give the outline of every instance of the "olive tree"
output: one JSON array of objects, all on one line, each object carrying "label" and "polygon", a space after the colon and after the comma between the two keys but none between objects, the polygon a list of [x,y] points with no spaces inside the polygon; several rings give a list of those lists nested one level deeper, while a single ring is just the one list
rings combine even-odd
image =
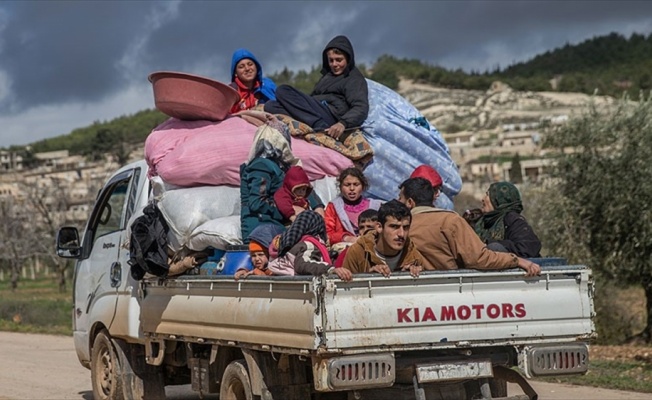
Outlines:
[{"label": "olive tree", "polygon": [[[57,256],[54,250],[57,232],[60,227],[66,225],[73,225],[80,228],[82,221],[74,220],[70,211],[73,204],[92,203],[92,197],[80,199],[73,199],[70,195],[72,184],[69,177],[64,178],[53,175],[43,179],[40,183],[38,181],[24,184],[24,189],[26,193],[26,204],[32,215],[34,237],[38,239],[33,241],[33,245],[30,249],[30,254],[43,259],[55,269],[59,291],[65,292],[67,285],[66,276],[72,264],[70,260],[63,259]],[[90,185],[89,193],[94,193],[95,185]]]},{"label": "olive tree", "polygon": [[551,199],[557,204],[550,209],[555,214],[563,213],[563,223],[551,226],[565,242],[587,250],[587,261],[602,278],[621,285],[642,285],[646,296],[647,319],[645,329],[636,336],[648,342],[652,340],[652,208],[650,204],[652,194],[652,98],[642,96],[642,101],[634,103],[625,98],[608,108],[600,108],[594,104],[589,105],[582,115],[572,119],[567,124],[547,133],[543,145],[557,156],[557,163],[553,173],[554,191]]},{"label": "olive tree", "polygon": [[29,216],[17,201],[12,197],[7,197],[0,200],[0,219],[2,222],[0,225],[0,259],[4,265],[8,267],[10,278],[10,286],[12,291],[17,290],[21,272],[25,262],[31,255],[31,249],[33,245],[34,227],[29,220]]}]

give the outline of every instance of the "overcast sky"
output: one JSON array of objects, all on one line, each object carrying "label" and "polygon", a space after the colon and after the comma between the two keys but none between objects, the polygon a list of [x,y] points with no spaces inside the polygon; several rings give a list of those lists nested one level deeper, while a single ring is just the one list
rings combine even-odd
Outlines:
[{"label": "overcast sky", "polygon": [[498,66],[504,67],[568,43],[575,44],[592,37],[617,32],[629,36],[633,31],[647,35],[652,31],[652,1],[395,1],[340,1],[336,2],[280,1],[210,1],[4,1],[0,3],[0,147],[27,144],[41,139],[69,133],[72,129],[154,107],[153,94],[146,76],[153,71],[164,70],[187,72],[228,82],[231,54],[237,47],[247,47],[262,61],[264,72],[273,73],[287,66],[291,70],[308,69],[320,63],[323,46],[335,35],[346,34],[353,42],[357,62],[371,65],[382,54],[413,58],[450,68],[484,70]]}]

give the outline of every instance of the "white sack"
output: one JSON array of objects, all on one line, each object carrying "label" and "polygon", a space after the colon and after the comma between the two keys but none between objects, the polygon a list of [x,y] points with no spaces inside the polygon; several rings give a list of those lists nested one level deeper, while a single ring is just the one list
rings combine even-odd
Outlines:
[{"label": "white sack", "polygon": [[201,251],[209,247],[225,250],[228,245],[237,245],[242,244],[241,234],[240,217],[237,215],[210,220],[199,226],[194,230],[190,236],[187,247],[193,250]]},{"label": "white sack", "polygon": [[337,182],[337,178],[330,176],[326,176],[322,178],[311,182],[312,185],[315,192],[320,198],[323,202],[325,206],[336,197],[339,193]]},{"label": "white sack", "polygon": [[203,186],[201,187],[186,188],[164,191],[160,196],[158,206],[170,229],[168,236],[171,248],[175,251],[189,242],[191,233],[199,226],[208,221],[230,216],[237,216],[239,221],[240,205],[240,192],[239,188],[227,186]]}]

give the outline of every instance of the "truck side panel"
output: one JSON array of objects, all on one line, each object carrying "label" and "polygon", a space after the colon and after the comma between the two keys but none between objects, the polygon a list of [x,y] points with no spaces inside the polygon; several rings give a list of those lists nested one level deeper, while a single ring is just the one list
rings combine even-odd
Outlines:
[{"label": "truck side panel", "polygon": [[317,303],[318,299],[313,289],[316,280],[274,280],[259,278],[249,278],[241,282],[235,282],[232,277],[215,277],[203,280],[201,276],[186,276],[159,282],[146,284],[144,297],[141,302],[141,321],[144,332],[166,335],[211,339],[304,349],[314,349],[319,344],[315,332],[321,320]]}]

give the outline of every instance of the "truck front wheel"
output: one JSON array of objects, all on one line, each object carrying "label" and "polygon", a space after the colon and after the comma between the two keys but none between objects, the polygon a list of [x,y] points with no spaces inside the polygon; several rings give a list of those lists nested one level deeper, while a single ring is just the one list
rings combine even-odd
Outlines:
[{"label": "truck front wheel", "polygon": [[245,361],[241,359],[231,362],[226,368],[223,374],[222,381],[220,385],[220,391],[219,400],[253,400],[254,398],[252,393],[251,384]]},{"label": "truck front wheel", "polygon": [[123,394],[124,399],[129,400],[157,400],[166,398],[165,389],[165,382],[162,369],[156,366],[150,365],[145,362],[145,356],[144,347],[141,345],[127,343],[119,339],[116,339],[112,341],[115,345],[115,352],[119,361],[122,374],[121,378],[122,382]]},{"label": "truck front wheel", "polygon": [[91,365],[91,372],[93,395],[94,399],[103,400],[123,400],[123,392],[121,376],[122,372],[114,344],[106,332],[102,331],[96,337],[93,343]]}]

